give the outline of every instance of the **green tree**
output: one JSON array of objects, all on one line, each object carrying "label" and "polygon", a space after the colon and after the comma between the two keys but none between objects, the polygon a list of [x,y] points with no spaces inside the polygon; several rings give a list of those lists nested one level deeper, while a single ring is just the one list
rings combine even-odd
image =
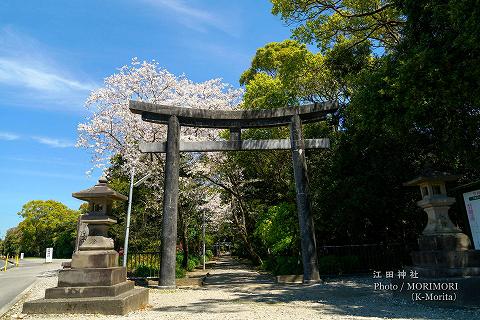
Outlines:
[{"label": "green tree", "polygon": [[[420,167],[428,163],[438,168],[462,174],[466,181],[479,177],[480,143],[480,94],[478,90],[480,75],[480,12],[477,1],[466,0],[454,1],[445,0],[439,1],[409,1],[404,4],[407,21],[404,32],[405,36],[396,53],[391,55],[384,83],[389,90],[382,92],[385,97],[391,99],[390,109],[402,115],[402,121],[396,121],[398,129],[410,144],[416,145],[419,152],[415,160]],[[394,119],[389,118],[389,123],[395,123]]]},{"label": "green tree", "polygon": [[[298,25],[292,35],[301,42],[318,44],[321,54],[309,52],[305,46],[291,40],[269,44],[257,51],[251,66],[239,79],[246,88],[243,108],[268,108],[341,97],[346,105],[339,112],[339,130],[329,130],[329,125],[305,126],[305,137],[331,137],[332,146],[329,150],[311,151],[307,154],[313,210],[319,243],[337,244],[383,242],[413,242],[424,223],[424,216],[416,206],[417,191],[401,187],[403,183],[428,165],[463,175],[465,181],[478,179],[479,173],[480,120],[478,87],[479,15],[475,1],[405,1],[401,2],[355,1],[273,1],[275,14],[281,14],[286,21]],[[253,217],[259,217],[275,208],[292,194],[292,181],[286,180],[286,184],[256,182],[254,192],[243,194]],[[273,157],[271,153],[249,155],[245,154],[228,158],[242,173],[242,177],[259,181],[269,181],[261,172],[269,172],[261,157]],[[244,137],[288,137],[288,131],[274,130],[248,130]],[[314,64],[309,64],[313,57],[323,69],[316,84],[307,74]],[[256,225],[254,234],[262,240],[256,242],[259,253],[266,245],[264,224]],[[277,162],[277,175],[284,176],[291,168],[282,169],[286,157]],[[376,45],[388,49],[376,58],[371,51]]]},{"label": "green tree", "polygon": [[[157,196],[161,192],[154,192],[142,184],[133,188],[133,196],[129,241],[129,248],[132,252],[151,251],[159,251],[160,243],[162,209],[162,199]],[[120,193],[128,196],[130,183],[130,174],[124,172],[122,166],[124,161],[119,155],[111,158],[111,165],[108,170],[108,178],[110,187]],[[112,208],[112,216],[117,220],[117,224],[113,225],[109,230],[109,234],[114,240],[115,245],[117,249],[123,247],[125,238],[126,218],[128,206],[128,201],[114,201]],[[137,180],[142,177],[136,177]]]},{"label": "green tree", "polygon": [[54,247],[54,255],[57,257],[69,257],[73,251],[75,239],[77,221],[79,213],[70,209],[62,203],[52,200],[42,201],[44,200],[34,200],[25,204],[18,214],[24,219],[18,226],[18,230],[21,234],[21,239],[20,248],[26,255],[39,256],[43,256],[46,247]]},{"label": "green tree", "polygon": [[[243,73],[240,82],[246,85],[243,108],[274,108],[311,102],[334,101],[349,102],[355,76],[364,69],[370,69],[375,63],[375,59],[371,56],[367,41],[352,48],[345,41],[337,44],[324,54],[310,52],[305,45],[293,40],[287,40],[280,43],[271,43],[258,50],[249,69]],[[243,192],[250,219],[255,221],[266,212],[276,212],[281,202],[295,204],[295,188],[292,173],[290,152],[274,151],[276,152],[254,152],[229,155],[228,160],[233,163],[225,168],[237,167],[242,172],[241,177],[257,182],[249,193]],[[328,179],[331,168],[329,164],[333,163],[336,154],[330,150],[315,150],[308,153],[310,175],[321,179],[312,181],[311,188],[314,200],[312,208],[317,220],[317,229],[327,229],[325,223],[333,220],[325,211],[325,219],[322,218],[324,202],[335,204],[335,200],[316,197],[324,194],[324,189],[329,183],[323,179]],[[314,138],[327,137],[331,138],[333,146],[345,133],[343,129],[338,131],[338,120],[331,121],[303,126],[305,138]],[[288,128],[246,130],[242,135],[245,139],[287,138],[289,134]],[[258,252],[265,252],[265,239],[261,239],[258,224],[253,223],[253,234],[260,238],[256,242]],[[320,243],[331,242],[339,238],[330,232],[321,234]],[[283,98],[272,102],[270,98],[272,93]],[[274,87],[269,87],[268,83],[276,83]],[[291,246],[298,246],[298,242],[293,242]],[[292,249],[289,253],[294,255],[296,251]],[[334,219],[333,223],[338,223],[339,219]],[[325,184],[322,189],[319,184]],[[308,65],[308,61],[315,62]],[[318,67],[312,67],[316,63]],[[266,79],[266,84],[262,83]]]},{"label": "green tree", "polygon": [[267,248],[269,253],[276,255],[298,255],[299,234],[296,208],[294,204],[290,203],[282,203],[277,206],[272,206],[259,217],[256,228],[256,234],[261,240],[263,245]]},{"label": "green tree", "polygon": [[284,40],[286,41],[269,43],[265,47],[258,49],[248,70],[243,73],[240,79],[240,84],[245,85],[247,89],[244,98],[244,108],[253,109],[265,109],[283,107],[290,105],[296,105],[307,102],[312,103],[327,100],[331,100],[337,91],[331,88],[332,82],[325,81],[330,76],[324,66],[324,57],[320,54],[313,54],[305,45],[293,40]]},{"label": "green tree", "polygon": [[[479,52],[478,25],[480,17],[475,1],[403,1],[402,6],[402,15],[405,19],[402,29],[403,36],[382,58],[374,59],[362,68],[352,68],[354,60],[341,58],[340,65],[332,63],[332,73],[347,79],[350,93],[349,105],[341,111],[341,130],[333,136],[332,147],[323,158],[309,156],[309,165],[314,212],[320,241],[332,241],[338,243],[394,241],[414,241],[424,222],[424,216],[414,204],[418,196],[416,190],[405,189],[400,185],[427,166],[460,174],[465,182],[478,179],[480,120],[478,86],[479,73],[478,62]],[[335,57],[343,51],[334,49],[327,54]],[[331,239],[322,239],[324,234],[329,234]],[[335,46],[349,46],[347,42]]]},{"label": "green tree", "polygon": [[321,50],[326,50],[346,38],[352,46],[369,40],[374,46],[380,46],[387,49],[394,48],[399,42],[401,38],[401,33],[405,20],[399,5],[400,1],[390,0],[313,0],[271,0],[273,5],[272,13],[279,16],[288,24],[294,26],[293,37],[305,43],[316,43]]},{"label": "green tree", "polygon": [[14,227],[16,228],[11,228],[7,230],[5,238],[3,242],[3,246],[2,253],[5,255],[11,255],[18,254],[20,251],[20,244],[22,236],[22,235],[18,227]]}]

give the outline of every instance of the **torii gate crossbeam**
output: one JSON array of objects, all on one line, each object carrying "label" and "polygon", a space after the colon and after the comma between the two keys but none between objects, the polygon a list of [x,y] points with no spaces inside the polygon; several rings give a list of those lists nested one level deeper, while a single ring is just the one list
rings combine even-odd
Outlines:
[{"label": "torii gate crossbeam", "polygon": [[[140,147],[142,152],[155,153],[166,153],[164,192],[161,262],[159,286],[166,288],[175,287],[175,275],[176,253],[179,166],[180,152],[201,152],[226,151],[291,149],[297,197],[296,198],[301,240],[301,249],[305,283],[320,281],[317,263],[317,256],[313,220],[310,209],[305,149],[312,148],[329,148],[329,139],[303,139],[302,123],[314,122],[325,120],[328,114],[334,113],[338,108],[337,103],[326,103],[284,108],[257,110],[238,110],[232,111],[196,109],[170,106],[134,101],[130,101],[130,110],[134,113],[141,114],[144,121],[168,125],[167,142],[142,143]],[[230,141],[186,142],[180,142],[180,126],[187,126],[230,129]],[[263,140],[241,140],[241,128],[252,128],[282,126],[289,125],[291,134],[289,139]]]}]

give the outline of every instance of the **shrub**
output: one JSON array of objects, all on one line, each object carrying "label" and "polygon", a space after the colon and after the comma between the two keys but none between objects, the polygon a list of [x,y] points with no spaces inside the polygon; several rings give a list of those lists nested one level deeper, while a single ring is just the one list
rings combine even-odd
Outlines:
[{"label": "shrub", "polygon": [[303,274],[302,264],[298,257],[294,256],[273,256],[268,259],[264,260],[264,261],[261,267],[263,269],[271,271],[275,275],[298,274]]},{"label": "shrub", "polygon": [[183,253],[184,252],[180,251],[176,253],[176,262],[177,264],[181,264],[183,260]]},{"label": "shrub", "polygon": [[290,203],[284,202],[276,206],[272,206],[266,211],[261,214],[256,225],[255,236],[259,238],[265,247],[270,249],[270,252],[275,255],[290,255],[297,251],[299,242],[298,233],[299,235],[295,205]]},{"label": "shrub", "polygon": [[213,252],[210,250],[206,250],[205,254],[206,258],[206,260],[211,260],[213,257]]},{"label": "shrub", "polygon": [[159,269],[160,268],[145,264],[138,264],[133,273],[135,277],[147,278],[159,273]]},{"label": "shrub", "polygon": [[186,270],[182,268],[181,267],[178,263],[175,268],[176,278],[184,278],[186,274]]},{"label": "shrub", "polygon": [[328,255],[324,256],[320,256],[318,261],[319,271],[322,274],[340,274],[356,272],[358,269],[359,264],[359,260],[358,256],[346,255],[348,256],[341,256]]},{"label": "shrub", "polygon": [[[143,278],[152,277],[158,275],[159,275],[159,267],[146,264],[140,264],[138,265],[137,265],[133,272],[133,276],[136,277]],[[175,271],[176,275],[176,278],[184,278],[186,274],[186,270],[181,267],[181,261],[179,264],[177,260]]]}]

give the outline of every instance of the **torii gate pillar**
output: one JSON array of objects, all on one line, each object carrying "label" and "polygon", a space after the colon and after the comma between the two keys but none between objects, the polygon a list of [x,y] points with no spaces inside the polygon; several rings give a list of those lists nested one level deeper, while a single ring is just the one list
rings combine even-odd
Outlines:
[{"label": "torii gate pillar", "polygon": [[310,208],[307,170],[305,154],[305,145],[303,137],[300,115],[294,115],[290,126],[291,132],[291,141],[292,155],[296,192],[296,200],[300,231],[302,259],[304,272],[303,279],[304,283],[318,282],[320,279],[317,263],[317,258],[315,234],[313,219]]},{"label": "torii gate pillar", "polygon": [[161,246],[161,260],[159,286],[163,288],[176,288],[175,275],[176,257],[177,222],[179,185],[180,137],[180,125],[177,116],[173,115],[169,117],[168,123],[166,160],[164,178],[163,220]]}]

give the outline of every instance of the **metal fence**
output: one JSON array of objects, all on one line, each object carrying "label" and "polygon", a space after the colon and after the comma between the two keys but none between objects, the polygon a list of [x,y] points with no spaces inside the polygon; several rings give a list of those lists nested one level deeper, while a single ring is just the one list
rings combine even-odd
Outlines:
[{"label": "metal fence", "polygon": [[[325,275],[354,274],[368,273],[374,271],[386,271],[390,270],[394,271],[404,266],[411,265],[410,251],[412,246],[407,244],[395,243],[393,244],[368,244],[332,246],[320,246],[318,249],[318,263],[320,274]],[[160,267],[160,252],[129,252],[127,263],[127,271],[129,278],[158,278]],[[124,259],[120,256],[120,265]]]},{"label": "metal fence", "polygon": [[410,250],[411,246],[407,244],[396,243],[392,244],[365,244],[353,245],[331,246],[322,246],[318,248],[319,264],[320,274],[346,274],[367,273],[375,270],[380,271],[395,270],[411,263]]},{"label": "metal fence", "polygon": [[[129,278],[159,278],[160,262],[160,252],[129,252],[127,259],[127,273]],[[123,257],[120,257],[121,263],[123,263]]]}]

